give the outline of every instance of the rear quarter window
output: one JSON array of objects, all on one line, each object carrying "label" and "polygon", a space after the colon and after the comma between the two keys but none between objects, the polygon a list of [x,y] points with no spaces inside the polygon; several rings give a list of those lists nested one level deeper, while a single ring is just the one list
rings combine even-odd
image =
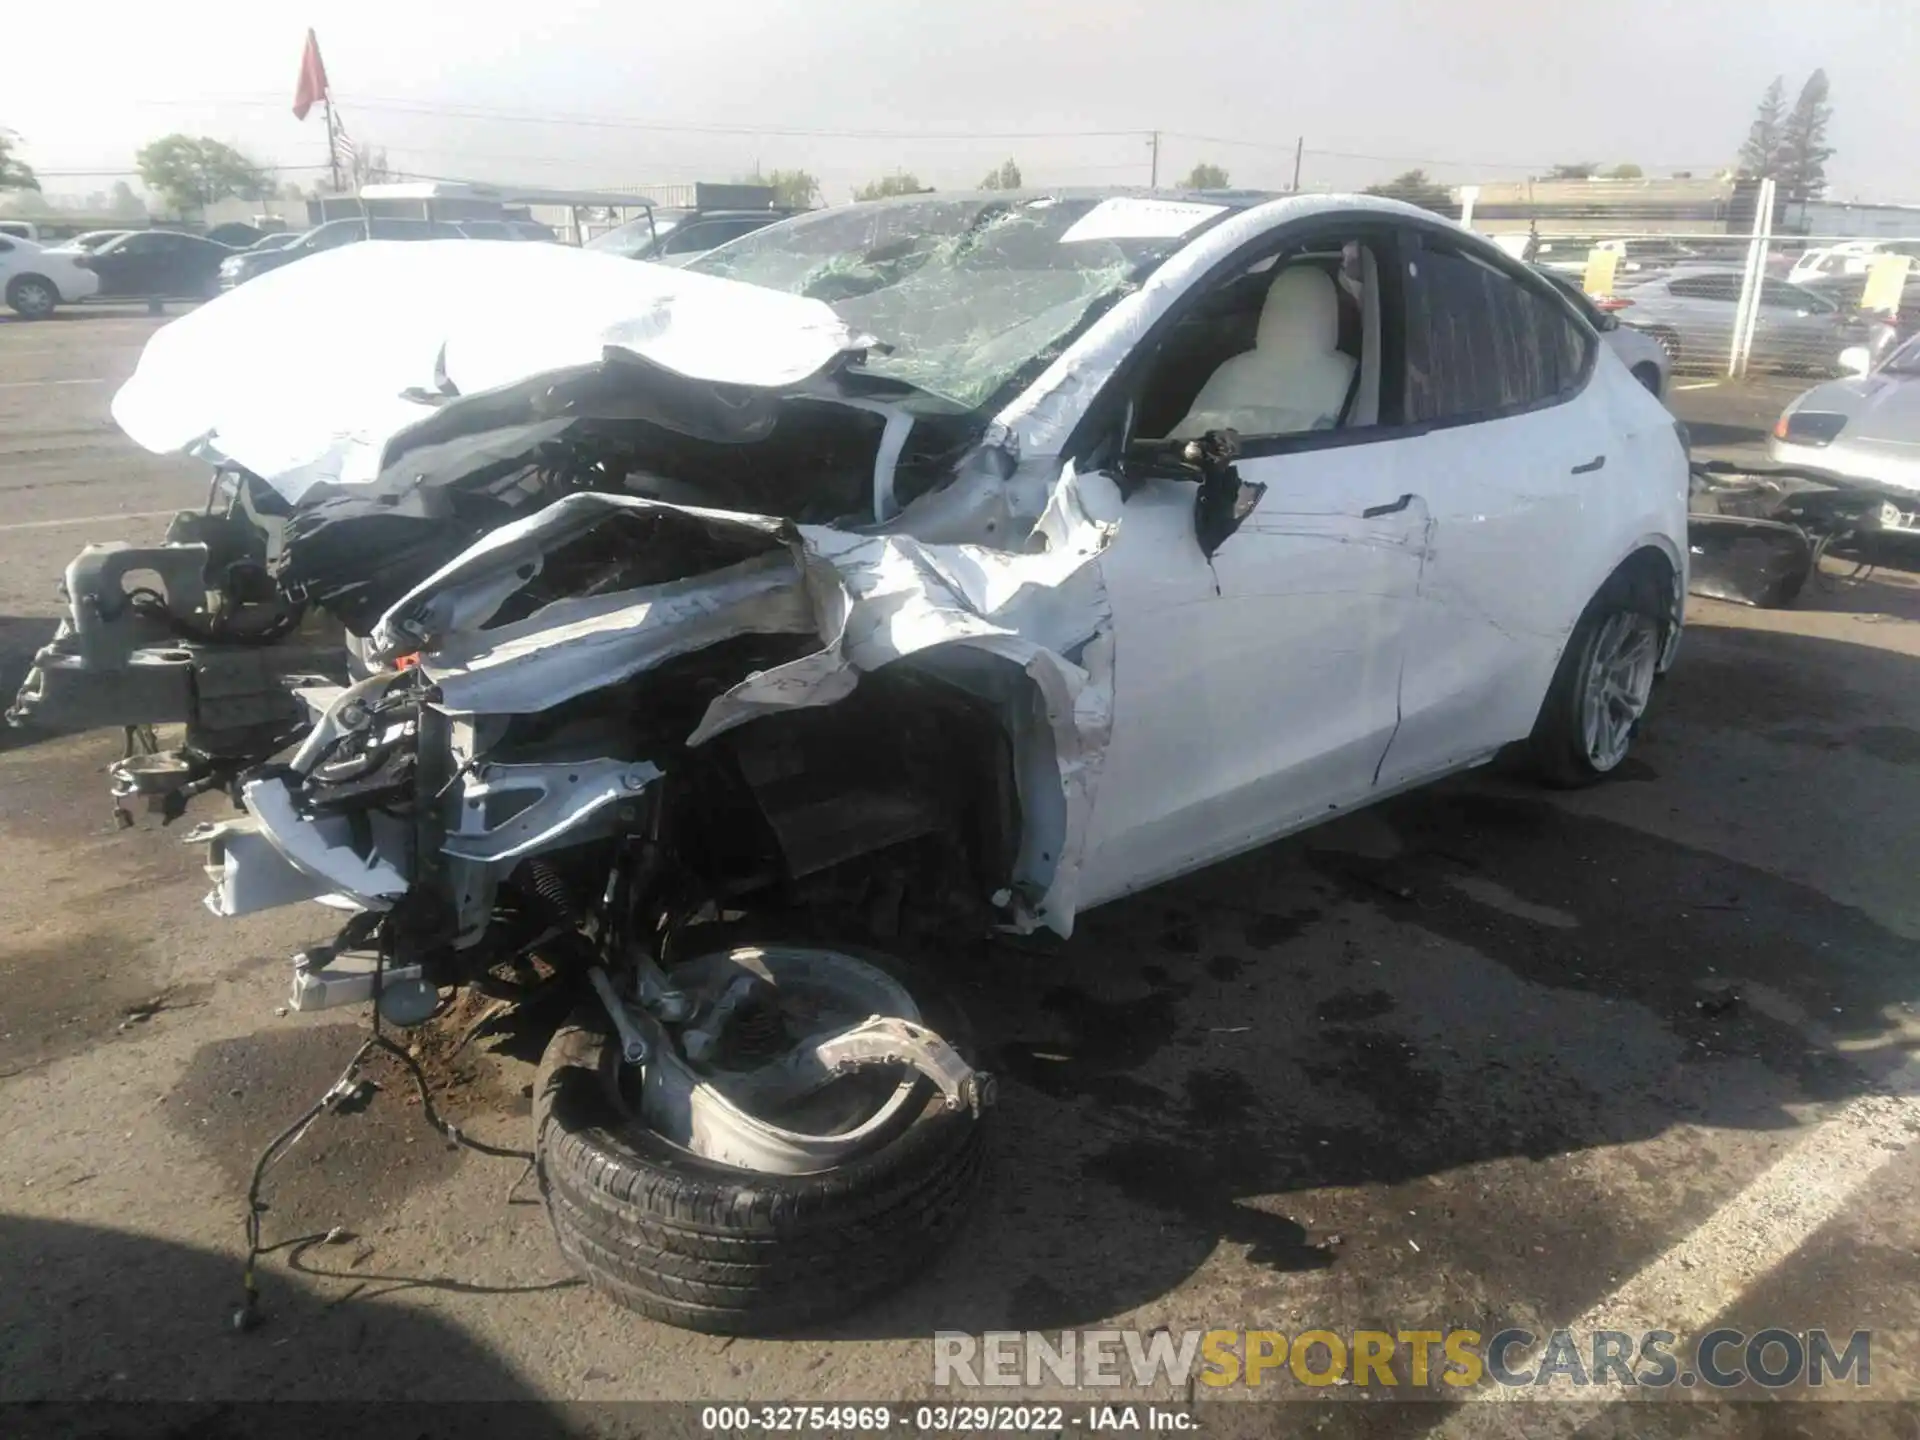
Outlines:
[{"label": "rear quarter window", "polygon": [[1560,299],[1474,255],[1427,242],[1415,251],[1416,283],[1410,287],[1407,342],[1409,418],[1416,422],[1462,421],[1547,404],[1572,395],[1584,381],[1597,342]]},{"label": "rear quarter window", "polygon": [[1733,301],[1739,298],[1740,284],[1738,277],[1718,275],[1708,275],[1677,279],[1670,282],[1668,288],[1672,295],[1679,298],[1724,301]]}]

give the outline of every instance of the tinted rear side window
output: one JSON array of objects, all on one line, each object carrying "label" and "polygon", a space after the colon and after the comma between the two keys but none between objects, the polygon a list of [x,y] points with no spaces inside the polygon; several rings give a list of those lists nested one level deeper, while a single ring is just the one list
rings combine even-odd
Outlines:
[{"label": "tinted rear side window", "polygon": [[1708,275],[1672,280],[1668,287],[1671,294],[1681,298],[1733,301],[1738,299],[1741,285],[1738,277],[1722,275]]},{"label": "tinted rear side window", "polygon": [[1559,301],[1526,285],[1477,257],[1427,244],[1415,253],[1416,283],[1410,287],[1408,338],[1409,418],[1415,422],[1464,419],[1549,402],[1571,394],[1582,383],[1591,360],[1592,338]]}]

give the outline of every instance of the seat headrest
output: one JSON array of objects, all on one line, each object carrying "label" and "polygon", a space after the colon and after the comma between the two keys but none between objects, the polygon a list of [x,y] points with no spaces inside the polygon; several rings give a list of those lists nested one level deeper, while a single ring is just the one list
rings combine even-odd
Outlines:
[{"label": "seat headrest", "polygon": [[1339,333],[1338,296],[1333,281],[1321,270],[1311,265],[1296,265],[1283,269],[1269,287],[1259,319],[1255,349],[1327,353],[1338,349]]}]

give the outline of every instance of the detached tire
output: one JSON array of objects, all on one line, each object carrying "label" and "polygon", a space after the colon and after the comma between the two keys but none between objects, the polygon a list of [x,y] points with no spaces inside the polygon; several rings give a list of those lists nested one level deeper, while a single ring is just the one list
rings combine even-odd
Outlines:
[{"label": "detached tire", "polygon": [[657,1321],[715,1334],[772,1334],[833,1318],[899,1286],[932,1258],[961,1225],[984,1172],[985,1125],[968,1111],[948,1111],[936,1089],[910,1127],[880,1149],[827,1172],[794,1176],[763,1174],[708,1161],[670,1143],[627,1115],[615,1099],[618,1053],[607,1017],[596,1007],[582,1009],[554,1036],[543,1057],[534,1097],[538,1178],[559,1246],[585,1280],[617,1302]]},{"label": "detached tire", "polygon": [[[1595,784],[1619,767],[1643,716],[1655,680],[1667,607],[1658,580],[1648,568],[1627,568],[1615,573],[1591,600],[1570,635],[1526,746],[1527,765],[1541,782],[1553,788],[1570,789]],[[1610,709],[1600,704],[1610,682],[1630,673],[1625,702]],[[1629,665],[1620,646],[1648,645],[1644,666]],[[1594,721],[1603,712],[1614,722],[1596,745]]]}]

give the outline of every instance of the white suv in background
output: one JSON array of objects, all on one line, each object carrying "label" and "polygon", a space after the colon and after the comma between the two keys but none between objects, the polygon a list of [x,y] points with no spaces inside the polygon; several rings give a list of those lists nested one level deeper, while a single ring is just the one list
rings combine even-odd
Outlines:
[{"label": "white suv in background", "polygon": [[75,303],[96,293],[99,285],[99,276],[75,263],[76,254],[56,251],[28,240],[0,234],[0,296],[15,313],[26,319],[42,319],[62,303]]}]

